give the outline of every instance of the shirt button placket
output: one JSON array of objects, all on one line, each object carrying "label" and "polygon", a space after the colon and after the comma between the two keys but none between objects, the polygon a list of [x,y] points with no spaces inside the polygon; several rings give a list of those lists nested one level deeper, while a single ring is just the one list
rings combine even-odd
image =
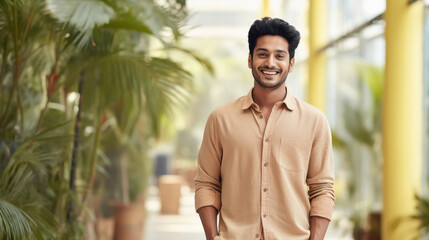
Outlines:
[{"label": "shirt button placket", "polygon": [[[270,155],[269,153],[271,152],[270,147],[271,137],[270,133],[271,129],[271,120],[270,119],[265,127],[265,132],[263,142],[263,157],[262,161],[263,165],[262,174],[261,195],[262,193],[261,200],[262,224],[265,229],[265,231],[269,231],[267,223],[267,212],[269,208],[268,192],[268,178],[269,172],[267,167],[269,164],[270,159]],[[272,114],[272,117],[275,117],[275,114]],[[256,239],[260,239],[262,238],[258,238]]]},{"label": "shirt button placket", "polygon": [[[262,189],[264,193],[262,196],[262,209],[260,209],[264,212],[267,211],[267,196],[265,193],[267,190],[267,185],[266,181],[263,181],[262,184],[263,189]],[[263,179],[265,178],[268,173],[267,172],[267,168],[264,168],[263,171]],[[267,159],[263,159],[264,163],[264,167],[266,167],[268,164]],[[264,141],[267,145],[268,144],[269,140],[269,137],[266,137]],[[266,214],[267,213],[263,213],[262,217],[265,218],[261,221],[265,222]],[[267,147],[269,146],[265,146]]]}]

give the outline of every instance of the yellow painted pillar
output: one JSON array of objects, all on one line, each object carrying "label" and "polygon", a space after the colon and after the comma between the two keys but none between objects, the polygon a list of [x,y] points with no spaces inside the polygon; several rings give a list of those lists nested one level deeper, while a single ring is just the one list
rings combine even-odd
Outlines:
[{"label": "yellow painted pillar", "polygon": [[417,225],[410,221],[406,221],[393,230],[392,225],[398,218],[412,215],[415,211],[415,205],[414,194],[419,193],[421,189],[422,145],[423,93],[423,14],[424,6],[423,1],[418,1],[412,4],[408,4],[408,0],[386,0],[386,11],[385,15],[386,27],[385,35],[386,41],[386,60],[383,108],[383,143],[384,161],[383,174],[383,211],[382,234],[384,240],[407,240],[418,234]]},{"label": "yellow painted pillar", "polygon": [[326,70],[327,66],[326,61],[326,52],[319,52],[320,49],[327,44],[327,0],[310,0],[309,11],[309,50],[308,71],[307,94],[307,101],[311,104],[324,111],[326,106]]},{"label": "yellow painted pillar", "polygon": [[265,17],[268,16],[269,18],[270,14],[270,0],[262,0],[262,4],[261,17]]}]

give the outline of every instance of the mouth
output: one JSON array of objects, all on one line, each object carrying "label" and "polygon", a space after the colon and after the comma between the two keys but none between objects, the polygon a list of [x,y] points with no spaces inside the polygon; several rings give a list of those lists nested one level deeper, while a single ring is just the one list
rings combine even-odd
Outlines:
[{"label": "mouth", "polygon": [[260,70],[263,74],[265,77],[270,78],[271,78],[279,74],[279,71],[275,70]]}]

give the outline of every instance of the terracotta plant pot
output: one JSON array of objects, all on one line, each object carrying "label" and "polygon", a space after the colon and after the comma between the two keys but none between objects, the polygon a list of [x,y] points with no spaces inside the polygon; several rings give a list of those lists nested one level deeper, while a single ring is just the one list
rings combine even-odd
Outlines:
[{"label": "terracotta plant pot", "polygon": [[143,230],[145,214],[144,209],[144,203],[140,202],[133,203],[127,204],[117,203],[113,204],[115,211],[115,240],[141,240],[143,237]]},{"label": "terracotta plant pot", "polygon": [[97,231],[97,240],[113,240],[114,234],[115,221],[114,217],[109,217],[111,218],[98,218],[96,223]]},{"label": "terracotta plant pot", "polygon": [[368,215],[368,226],[365,228],[355,228],[353,231],[353,236],[355,240],[380,240],[381,238],[381,213],[379,212],[370,212]]},{"label": "terracotta plant pot", "polygon": [[181,187],[183,183],[183,177],[176,175],[164,175],[159,178],[159,194],[161,202],[161,214],[179,214],[180,203],[181,191]]}]

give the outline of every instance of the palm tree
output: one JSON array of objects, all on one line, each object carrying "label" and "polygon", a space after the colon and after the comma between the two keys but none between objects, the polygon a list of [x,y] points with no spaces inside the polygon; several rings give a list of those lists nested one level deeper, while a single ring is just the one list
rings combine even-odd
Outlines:
[{"label": "palm tree", "polygon": [[[123,146],[130,157],[141,159],[141,138],[135,137],[137,123],[142,116],[147,120],[146,130],[153,129],[152,134],[158,134],[160,127],[160,119],[171,111],[172,107],[186,100],[186,96],[192,91],[192,75],[167,56],[166,49],[177,50],[174,43],[182,36],[180,29],[186,16],[183,2],[167,1],[166,5],[160,6],[149,0],[142,1],[84,0],[75,1],[53,0],[42,1],[6,0],[0,3],[0,38],[1,54],[0,83],[1,118],[0,135],[1,139],[0,179],[8,179],[0,183],[0,236],[9,239],[26,239],[33,235],[38,239],[53,239],[75,238],[82,234],[75,220],[85,218],[86,205],[93,194],[93,185],[101,165],[98,159],[105,159],[107,132],[114,132],[117,141],[116,145]],[[154,37],[163,44],[164,57],[153,57],[146,43]],[[21,189],[32,185],[35,190],[16,193],[16,189]],[[196,56],[197,60],[210,69],[208,62]],[[70,208],[65,207],[70,199],[76,204]],[[170,33],[170,39],[163,36],[166,31]],[[76,179],[83,183],[75,188]]]},{"label": "palm tree", "polygon": [[44,11],[42,1],[0,1],[0,43],[1,47],[0,90],[0,195],[0,239],[27,239],[31,237],[37,239],[54,239],[57,221],[51,208],[53,193],[50,182],[51,172],[56,170],[56,165],[63,155],[61,150],[68,139],[66,132],[67,124],[58,122],[36,132],[36,126],[39,110],[45,101],[44,96],[44,75],[52,59],[48,49],[48,42],[46,25],[49,21],[49,17],[39,13]]}]

